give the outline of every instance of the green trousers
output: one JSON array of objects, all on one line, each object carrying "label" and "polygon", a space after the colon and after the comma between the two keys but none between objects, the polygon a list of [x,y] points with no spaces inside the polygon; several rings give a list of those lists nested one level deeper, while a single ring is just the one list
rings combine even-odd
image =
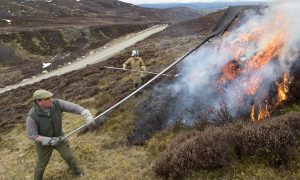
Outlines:
[{"label": "green trousers", "polygon": [[69,146],[67,142],[62,142],[62,143],[55,147],[53,146],[42,146],[41,143],[37,143],[36,145],[37,155],[37,164],[35,170],[34,176],[34,180],[41,180],[43,176],[44,171],[49,161],[53,151],[55,149],[60,153],[61,157],[65,160],[73,174],[77,174],[81,171],[78,167],[76,161],[73,156],[70,150]]}]

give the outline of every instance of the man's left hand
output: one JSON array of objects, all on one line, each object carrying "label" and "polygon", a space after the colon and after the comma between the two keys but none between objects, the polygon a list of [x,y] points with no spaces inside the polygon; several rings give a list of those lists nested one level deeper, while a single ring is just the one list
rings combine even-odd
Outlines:
[{"label": "man's left hand", "polygon": [[62,140],[61,142],[62,136],[58,137],[54,137],[49,141],[49,145],[54,146],[56,146],[62,142]]},{"label": "man's left hand", "polygon": [[62,142],[62,140],[61,142],[62,136],[56,137],[48,137],[44,136],[43,135],[42,140],[41,142],[43,146],[55,146]]}]

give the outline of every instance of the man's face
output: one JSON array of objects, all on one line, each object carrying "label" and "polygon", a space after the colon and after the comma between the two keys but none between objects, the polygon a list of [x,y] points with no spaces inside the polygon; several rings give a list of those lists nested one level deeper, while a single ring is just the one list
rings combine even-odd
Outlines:
[{"label": "man's face", "polygon": [[37,102],[40,107],[44,109],[50,109],[52,106],[52,98],[51,97],[49,98],[38,100],[38,102]]}]

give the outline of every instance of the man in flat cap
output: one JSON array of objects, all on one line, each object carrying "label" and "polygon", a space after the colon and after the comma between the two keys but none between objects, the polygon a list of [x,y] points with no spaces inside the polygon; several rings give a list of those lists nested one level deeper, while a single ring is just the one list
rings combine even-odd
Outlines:
[{"label": "man in flat cap", "polygon": [[48,91],[40,89],[35,91],[33,95],[33,99],[34,101],[33,106],[30,110],[26,121],[27,131],[29,139],[36,141],[37,159],[37,163],[34,174],[34,179],[38,180],[42,179],[44,171],[48,163],[52,153],[55,148],[59,152],[61,157],[65,160],[69,167],[73,175],[80,176],[84,173],[79,169],[75,160],[71,152],[68,144],[66,140],[62,141],[61,140],[63,136],[62,127],[62,112],[67,112],[76,114],[80,114],[84,117],[87,126],[94,122],[94,119],[89,110],[82,107],[76,104],[59,99],[52,99],[53,94]]}]

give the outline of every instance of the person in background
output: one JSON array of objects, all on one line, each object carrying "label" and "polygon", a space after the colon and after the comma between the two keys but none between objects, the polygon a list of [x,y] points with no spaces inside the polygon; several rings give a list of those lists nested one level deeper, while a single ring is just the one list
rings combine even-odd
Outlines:
[{"label": "person in background", "polygon": [[46,90],[40,89],[33,92],[33,99],[34,103],[28,114],[26,121],[27,132],[29,139],[33,140],[36,144],[37,158],[37,163],[35,168],[34,177],[35,180],[39,180],[42,179],[44,171],[50,159],[52,153],[54,149],[57,150],[68,165],[70,169],[72,174],[76,176],[82,176],[83,174],[82,170],[78,167],[76,161],[71,152],[68,144],[66,140],[61,141],[64,134],[62,130],[62,113],[67,112],[77,114],[81,114],[85,120],[86,125],[94,124],[94,119],[89,110],[82,107],[76,104],[59,99],[52,99],[53,94]]},{"label": "person in background", "polygon": [[133,50],[130,58],[123,63],[123,69],[127,69],[128,66],[130,66],[131,70],[131,76],[133,83],[133,88],[136,89],[142,85],[142,80],[146,73],[146,68],[144,63],[142,59],[142,58],[139,57],[139,51],[137,50]]}]

